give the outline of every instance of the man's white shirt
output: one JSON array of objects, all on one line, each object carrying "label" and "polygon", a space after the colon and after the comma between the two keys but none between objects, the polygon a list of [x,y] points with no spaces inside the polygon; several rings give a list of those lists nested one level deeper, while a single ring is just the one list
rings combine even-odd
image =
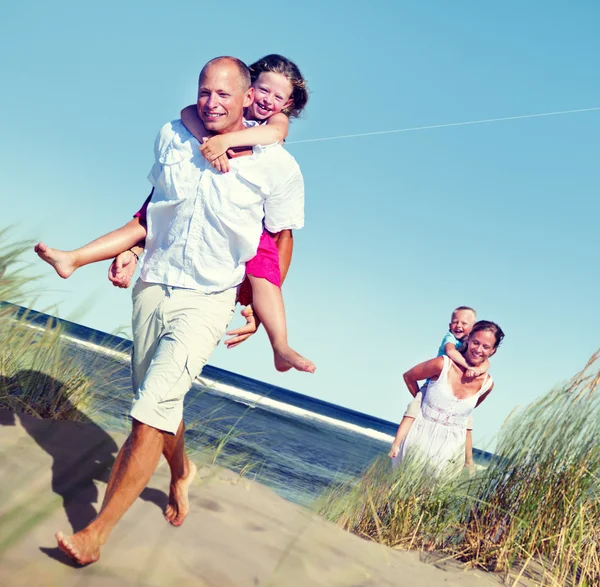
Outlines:
[{"label": "man's white shirt", "polygon": [[294,158],[279,144],[253,148],[253,154],[229,160],[230,172],[222,174],[213,169],[200,153],[198,142],[179,119],[162,126],[155,143],[155,162],[148,177],[154,189],[147,213],[147,236],[141,275],[143,281],[213,293],[237,286],[244,278],[246,261],[255,256],[264,225],[272,234],[287,229],[300,229],[304,223],[304,184],[300,169]]}]

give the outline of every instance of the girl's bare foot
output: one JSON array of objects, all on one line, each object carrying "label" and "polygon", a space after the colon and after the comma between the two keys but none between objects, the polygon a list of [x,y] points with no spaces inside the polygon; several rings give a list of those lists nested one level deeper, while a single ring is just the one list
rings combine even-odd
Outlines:
[{"label": "girl's bare foot", "polygon": [[274,349],[274,360],[276,369],[281,372],[284,372],[294,368],[300,371],[314,373],[317,367],[310,361],[292,349],[288,346]]},{"label": "girl's bare foot", "polygon": [[96,562],[100,557],[100,541],[84,530],[69,537],[65,537],[62,532],[58,531],[55,535],[58,543],[58,547],[69,557],[81,565],[87,565]]},{"label": "girl's bare foot", "polygon": [[51,248],[41,242],[34,247],[34,250],[40,258],[52,266],[60,277],[66,279],[73,273],[76,268],[72,253]]},{"label": "girl's bare foot", "polygon": [[164,512],[165,519],[174,526],[181,526],[189,511],[189,487],[197,472],[197,466],[186,458],[187,464],[187,472],[185,476],[176,481],[171,483],[168,504]]}]

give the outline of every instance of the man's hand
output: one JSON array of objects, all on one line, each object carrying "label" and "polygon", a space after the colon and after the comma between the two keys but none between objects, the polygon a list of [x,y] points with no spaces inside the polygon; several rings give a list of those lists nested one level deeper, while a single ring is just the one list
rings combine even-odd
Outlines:
[{"label": "man's hand", "polygon": [[260,320],[253,310],[251,306],[246,306],[241,312],[242,316],[246,319],[246,324],[240,328],[226,332],[227,335],[233,337],[224,341],[224,343],[228,349],[234,348],[246,340],[256,332],[260,324]]},{"label": "man's hand", "polygon": [[112,282],[114,286],[122,288],[127,288],[130,286],[132,277],[135,272],[137,265],[137,257],[129,250],[118,255],[113,261],[108,272],[108,279]]}]

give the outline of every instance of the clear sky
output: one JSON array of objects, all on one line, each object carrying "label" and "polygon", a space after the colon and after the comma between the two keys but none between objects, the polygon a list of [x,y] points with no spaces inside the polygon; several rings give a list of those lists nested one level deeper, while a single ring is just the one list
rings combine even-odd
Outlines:
[{"label": "clear sky", "polygon": [[[294,259],[284,289],[291,344],[318,364],[316,375],[275,372],[264,331],[236,350],[217,349],[211,364],[388,419],[399,420],[409,397],[401,378],[403,371],[434,355],[455,305],[472,305],[481,318],[495,320],[506,332],[506,341],[492,361],[495,390],[475,414],[475,445],[485,448],[515,405],[524,405],[575,373],[598,347],[600,330],[598,252],[600,111],[300,144],[299,140],[600,106],[600,5],[595,2],[380,2],[224,3],[131,1],[94,3],[66,0],[48,2],[25,0],[4,5],[0,29],[3,89],[0,93],[3,225],[14,224],[13,236],[71,249],[125,223],[148,195],[154,138],[162,123],[177,118],[181,107],[194,102],[198,72],[208,59],[226,53],[250,62],[267,53],[278,52],[296,60],[313,91],[304,118],[292,124],[287,147],[302,167],[306,184],[306,227],[296,233]],[[32,272],[42,273],[37,310],[57,305],[59,316],[110,332],[130,325],[130,292],[114,289],[106,279],[107,264],[84,268],[63,282],[31,252]]]}]

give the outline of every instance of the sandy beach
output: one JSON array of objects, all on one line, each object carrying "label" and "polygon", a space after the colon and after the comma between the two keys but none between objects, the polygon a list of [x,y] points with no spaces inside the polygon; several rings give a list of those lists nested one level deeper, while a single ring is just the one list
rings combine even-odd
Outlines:
[{"label": "sandy beach", "polygon": [[500,577],[477,570],[464,571],[457,563],[422,561],[430,556],[393,550],[361,539],[330,524],[311,511],[284,500],[268,488],[225,469],[207,465],[201,467],[191,491],[191,513],[182,528],[171,527],[162,516],[168,489],[168,468],[163,460],[150,484],[116,528],[97,563],[85,568],[75,567],[56,547],[55,530],[69,532],[80,529],[96,515],[115,453],[125,437],[108,433],[92,423],[38,420],[25,415],[0,410],[0,584],[7,587],[30,585],[65,586],[85,585],[150,586],[187,585],[219,587],[268,586],[442,586],[487,587],[501,584]]}]

